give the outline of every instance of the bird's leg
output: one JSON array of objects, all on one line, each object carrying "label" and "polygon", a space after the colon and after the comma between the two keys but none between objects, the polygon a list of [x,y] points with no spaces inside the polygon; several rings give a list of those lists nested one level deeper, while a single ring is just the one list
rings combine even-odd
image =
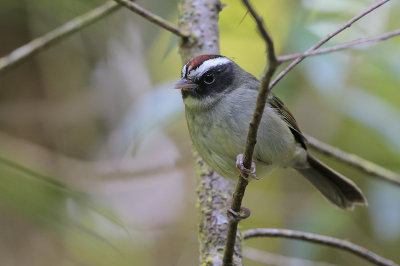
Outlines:
[{"label": "bird's leg", "polygon": [[243,154],[239,154],[236,159],[236,166],[240,172],[241,176],[248,181],[249,181],[249,177],[250,178],[258,180],[261,179],[255,175],[256,170],[256,166],[254,162],[252,162],[251,170],[244,167],[243,162]]},{"label": "bird's leg", "polygon": [[[238,222],[241,220],[248,218],[250,215],[250,209],[247,208],[242,206],[240,209],[240,212],[237,212],[233,210],[230,208],[227,210],[227,214],[228,218],[234,220]],[[229,205],[231,205],[231,201],[230,200]]]}]

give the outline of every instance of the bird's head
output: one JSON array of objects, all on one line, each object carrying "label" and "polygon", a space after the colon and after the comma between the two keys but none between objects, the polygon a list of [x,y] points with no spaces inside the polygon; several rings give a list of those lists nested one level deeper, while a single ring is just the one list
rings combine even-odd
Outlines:
[{"label": "bird's head", "polygon": [[234,89],[233,83],[234,84],[238,73],[241,69],[231,60],[226,57],[219,55],[200,55],[190,60],[187,64],[183,66],[181,74],[181,80],[175,84],[175,89],[181,89],[184,102],[188,107],[203,106],[214,102],[230,91]]}]

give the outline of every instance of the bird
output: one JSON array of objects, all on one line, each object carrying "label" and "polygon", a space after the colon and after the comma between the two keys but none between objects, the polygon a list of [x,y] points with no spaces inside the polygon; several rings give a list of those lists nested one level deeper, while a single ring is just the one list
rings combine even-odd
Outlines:
[{"label": "bird", "polygon": [[[245,145],[250,122],[256,103],[260,82],[257,78],[243,69],[232,60],[225,56],[213,54],[205,54],[193,58],[182,67],[181,80],[175,84],[175,89],[180,89],[185,107],[185,113],[189,134],[195,148],[206,163],[221,176],[233,179],[238,178],[238,169],[245,171],[242,161],[242,152]],[[254,149],[252,170],[248,168],[246,173],[255,178],[265,177],[273,170],[277,168],[294,168],[317,188],[327,200],[340,209],[353,209],[355,205],[367,205],[367,201],[363,194],[354,182],[326,165],[309,152],[307,145],[307,140],[299,128],[295,119],[289,110],[279,98],[270,92],[264,109],[257,136],[257,142]]]}]

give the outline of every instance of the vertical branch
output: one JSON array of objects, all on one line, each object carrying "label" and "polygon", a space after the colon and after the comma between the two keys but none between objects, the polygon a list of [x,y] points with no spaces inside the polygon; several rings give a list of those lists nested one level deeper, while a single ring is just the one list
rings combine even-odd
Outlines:
[{"label": "vertical branch", "polygon": [[[226,214],[228,207],[228,203],[233,191],[233,181],[225,179],[217,175],[212,169],[208,167],[200,157],[195,152],[196,164],[196,172],[198,200],[198,206],[200,215],[199,228],[199,233],[200,265],[218,265],[222,260],[222,251],[224,248],[228,226],[228,220]],[[194,35],[194,39],[180,39],[179,53],[184,64],[192,58],[202,54],[219,54],[219,29],[218,25],[219,13],[222,8],[220,0],[180,0],[180,13],[179,25],[181,29],[190,32]],[[236,241],[233,260],[236,265],[241,265],[241,254],[240,241]]]},{"label": "vertical branch", "polygon": [[193,57],[203,54],[220,54],[219,45],[219,26],[218,28],[219,12],[223,9],[220,0],[180,0],[180,14],[179,25],[182,30],[190,32],[195,36],[196,40],[189,40],[181,39],[180,41],[179,52],[181,56],[183,64],[187,63]]},{"label": "vertical branch", "polygon": [[[220,265],[222,258],[222,252],[225,245],[228,228],[228,222],[226,211],[229,208],[228,204],[233,192],[233,181],[222,177],[216,174],[211,168],[207,166],[201,158],[195,152],[196,164],[196,174],[197,184],[196,189],[198,196],[199,222],[199,231],[198,233],[200,257],[200,261],[199,265]],[[242,265],[241,260],[241,243],[238,237],[236,242],[233,260],[236,265]]]}]

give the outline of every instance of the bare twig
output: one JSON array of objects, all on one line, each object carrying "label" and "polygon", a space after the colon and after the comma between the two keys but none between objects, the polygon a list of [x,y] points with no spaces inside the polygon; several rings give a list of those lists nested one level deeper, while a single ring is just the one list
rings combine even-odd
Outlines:
[{"label": "bare twig", "polygon": [[[268,57],[268,67],[266,72],[262,79],[260,89],[257,98],[256,106],[250,124],[244,151],[243,166],[249,170],[251,167],[253,154],[257,139],[257,133],[266,103],[269,92],[270,92],[269,85],[273,75],[278,67],[279,63],[276,57],[274,47],[273,41],[264,26],[262,18],[257,14],[251,5],[248,0],[241,0],[254,19],[258,29],[266,44],[266,48]],[[236,238],[237,228],[239,220],[235,219],[230,219],[223,261],[223,265],[232,265],[232,259]],[[235,212],[240,213],[242,200],[244,195],[245,190],[248,184],[247,178],[240,175],[236,184],[235,190],[232,201],[231,208]]]},{"label": "bare twig", "polygon": [[310,48],[303,54],[295,60],[288,66],[282,71],[280,72],[276,78],[272,81],[270,85],[270,89],[271,89],[290,71],[298,64],[302,61],[308,56],[308,54],[316,50],[332,38],[351,26],[351,25],[359,20],[374,10],[386,3],[390,1],[391,0],[382,0],[365,10],[361,13],[358,15],[354,17],[339,28],[333,32],[329,34],[324,38],[319,41]]},{"label": "bare twig", "polygon": [[276,65],[278,60],[275,53],[273,40],[266,30],[264,25],[263,23],[263,19],[258,15],[254,9],[250,4],[248,0],[244,0],[241,2],[243,2],[254,19],[257,25],[257,27],[260,33],[266,44],[266,52],[268,56],[268,60],[270,65]]},{"label": "bare twig", "polygon": [[290,257],[263,251],[253,248],[249,247],[245,247],[243,251],[243,256],[251,260],[267,265],[291,266],[293,265],[300,266],[336,266],[338,265],[320,261],[313,261],[294,257]]},{"label": "bare twig", "polygon": [[282,56],[279,56],[278,59],[281,62],[289,61],[302,57],[307,57],[324,54],[330,53],[350,48],[352,47],[375,42],[386,40],[400,35],[400,30],[396,30],[391,32],[377,36],[368,38],[365,38],[346,43],[337,45],[330,47],[322,49],[320,49],[307,53],[298,53],[290,54]]},{"label": "bare twig", "polygon": [[[242,1],[256,22],[257,27],[266,43],[268,56],[268,67],[266,72],[261,81],[261,85],[252,119],[250,123],[243,159],[243,166],[248,169],[251,169],[252,157],[257,139],[257,133],[258,129],[269,93],[273,86],[294,67],[299,63],[311,52],[317,49],[329,40],[360,19],[380,6],[389,1],[390,0],[383,0],[369,8],[343,25],[335,31],[329,34],[305,52],[305,54],[293,61],[286,69],[281,72],[275,80],[271,82],[272,77],[276,70],[280,62],[276,57],[272,39],[265,29],[262,19],[258,15],[250,4],[248,0],[242,0]],[[223,265],[232,265],[232,259],[236,238],[237,228],[239,220],[237,219],[230,219],[223,261]],[[247,176],[242,176],[240,175],[236,185],[232,201],[231,208],[235,213],[240,213],[242,200],[247,186],[248,185]]]},{"label": "bare twig", "polygon": [[131,1],[127,0],[115,0],[117,3],[124,6],[130,10],[143,17],[149,21],[163,28],[180,37],[184,38],[188,38],[191,36],[190,33],[182,29],[170,22],[164,19],[159,16],[154,14],[147,10],[143,8],[139,5]]},{"label": "bare twig", "polygon": [[120,6],[113,1],[109,1],[104,4],[78,17],[77,17],[44,35],[35,39],[28,43],[16,49],[12,52],[6,56],[0,58],[0,74],[17,64],[52,45],[53,45],[64,39],[70,35],[95,22],[117,10]]},{"label": "bare twig", "polygon": [[305,232],[283,229],[278,229],[260,228],[256,229],[248,230],[244,232],[244,239],[248,239],[258,237],[277,237],[293,239],[301,240],[325,245],[333,247],[347,251],[356,255],[377,265],[393,266],[397,264],[376,254],[371,251],[359,246],[352,243],[348,241],[321,235]]},{"label": "bare twig", "polygon": [[307,135],[306,137],[309,143],[311,148],[332,158],[340,162],[342,162],[360,171],[369,175],[396,185],[400,186],[400,175],[393,172],[374,163],[360,157],[354,154],[347,153],[335,147],[331,146],[312,137]]}]

